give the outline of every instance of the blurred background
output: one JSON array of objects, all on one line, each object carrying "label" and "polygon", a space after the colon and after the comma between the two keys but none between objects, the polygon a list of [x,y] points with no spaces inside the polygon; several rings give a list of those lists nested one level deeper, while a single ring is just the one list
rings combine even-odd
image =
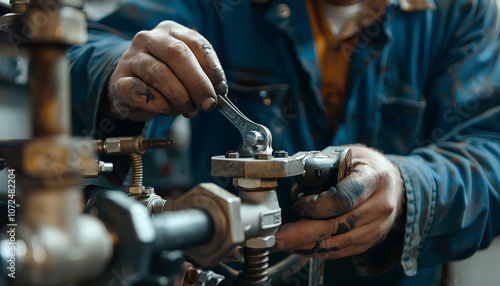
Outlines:
[{"label": "blurred background", "polygon": [[[7,32],[0,32],[0,140],[7,139],[25,139],[30,137],[30,102],[26,86],[27,74],[27,55],[16,49],[12,44],[12,40]],[[450,263],[446,266],[447,272],[440,286],[500,285],[500,241],[498,237],[488,249],[480,251],[468,259]],[[110,13],[114,10],[119,0],[95,0],[86,2],[84,9],[87,13],[89,20],[98,20]],[[180,139],[180,146],[189,141],[189,122],[183,118],[176,122],[177,130],[178,142]],[[179,185],[189,184],[189,171],[182,167],[174,168],[173,176]],[[0,193],[2,198],[6,198],[7,178],[7,170],[2,170],[0,174]],[[10,10],[9,0],[0,0],[0,15],[7,14]],[[97,180],[88,180],[88,184],[107,185],[101,179]],[[160,159],[169,160],[168,154],[164,154]],[[183,158],[176,158],[178,164],[182,164]],[[169,180],[155,183],[168,184]]]}]

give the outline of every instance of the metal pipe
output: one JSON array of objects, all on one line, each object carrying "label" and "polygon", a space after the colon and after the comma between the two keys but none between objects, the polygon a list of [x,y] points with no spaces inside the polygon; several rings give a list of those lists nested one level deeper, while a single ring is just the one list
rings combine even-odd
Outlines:
[{"label": "metal pipe", "polygon": [[68,61],[65,55],[66,46],[61,45],[34,44],[31,48],[31,54],[29,70],[29,87],[32,98],[32,107],[33,137],[39,137],[61,135],[71,135],[71,117],[69,85],[69,77],[68,73],[69,67]]},{"label": "metal pipe", "polygon": [[156,215],[152,220],[157,236],[155,248],[158,249],[180,249],[191,246],[200,245],[206,243],[212,238],[213,234],[212,219],[208,213],[199,209],[187,209],[183,210],[171,211]]}]

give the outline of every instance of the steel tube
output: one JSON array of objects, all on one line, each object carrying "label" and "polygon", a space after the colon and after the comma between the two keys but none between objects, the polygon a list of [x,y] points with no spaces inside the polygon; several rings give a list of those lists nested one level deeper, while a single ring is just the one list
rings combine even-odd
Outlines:
[{"label": "steel tube", "polygon": [[171,249],[180,249],[191,246],[200,245],[206,243],[211,239],[213,234],[212,219],[208,213],[199,209],[184,209],[186,210],[171,211],[156,215],[153,219],[153,223],[157,236],[155,248],[164,250]]},{"label": "steel tube", "polygon": [[68,75],[69,65],[65,55],[66,46],[34,45],[31,49],[29,84],[30,92],[32,96],[32,106],[34,133],[34,137],[61,135],[62,134],[71,135],[71,118],[69,84],[69,77]]}]

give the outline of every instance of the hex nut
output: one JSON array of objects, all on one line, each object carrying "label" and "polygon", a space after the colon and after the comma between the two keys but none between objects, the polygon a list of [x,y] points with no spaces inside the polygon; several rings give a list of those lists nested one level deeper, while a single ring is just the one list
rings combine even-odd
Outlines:
[{"label": "hex nut", "polygon": [[129,186],[131,187],[127,187],[126,190],[127,192],[134,196],[139,195],[140,195],[145,192],[145,187],[143,186],[138,187],[134,186],[135,187]]},{"label": "hex nut", "polygon": [[255,159],[262,160],[268,160],[272,159],[272,155],[271,154],[259,153],[255,155]]},{"label": "hex nut", "polygon": [[276,179],[257,179],[237,178],[233,178],[233,185],[236,187],[247,189],[271,188],[276,188],[278,185],[278,180]]},{"label": "hex nut", "polygon": [[206,244],[185,249],[183,250],[191,260],[202,267],[207,267],[215,265],[226,254],[237,245],[245,241],[245,235],[241,218],[240,210],[241,206],[241,199],[220,187],[212,183],[204,183],[198,185],[189,191],[174,202],[174,210],[196,208],[204,210],[210,215],[213,223],[213,232],[212,237]]},{"label": "hex nut", "polygon": [[216,156],[212,157],[211,168],[211,172],[213,176],[227,177],[250,178],[260,179],[261,178],[282,178],[295,176],[303,173],[304,163],[302,160],[306,154],[302,152],[286,158],[274,158],[271,160],[259,160],[252,158],[247,158],[229,159],[222,156]]},{"label": "hex nut", "polygon": [[115,232],[117,238],[115,251],[113,252],[114,258],[110,266],[110,270],[119,272],[126,268],[139,275],[147,273],[150,269],[148,264],[143,261],[150,261],[153,250],[153,244],[156,238],[155,230],[151,219],[146,209],[142,204],[120,192],[116,192],[111,191],[105,193],[91,203],[85,211],[89,213],[95,214],[108,226]]},{"label": "hex nut", "polygon": [[284,158],[288,157],[288,152],[286,151],[281,150],[279,151],[275,151],[274,153],[274,157],[279,158]]},{"label": "hex nut", "polygon": [[200,272],[197,279],[196,286],[216,286],[220,284],[224,279],[225,277],[221,275],[209,270],[205,270],[205,271]]},{"label": "hex nut", "polygon": [[[94,147],[89,140],[77,137],[73,138],[68,136],[60,136],[56,137],[52,137],[38,138],[34,140],[26,141],[19,141],[19,147],[23,146],[21,151],[22,153],[22,167],[24,172],[29,176],[47,179],[59,179],[68,175],[74,175],[81,176],[82,171],[90,167],[91,163],[98,171],[98,162],[95,158],[95,151]],[[15,160],[9,160],[9,156],[4,158],[10,164],[15,162]],[[14,168],[16,166],[9,166]]]},{"label": "hex nut", "polygon": [[[27,15],[28,19],[28,22],[35,26],[31,34],[30,41],[34,43],[43,43],[52,42],[70,45],[80,45],[87,42],[88,36],[86,29],[86,16],[84,12],[73,7],[65,6],[60,7],[52,17],[46,17],[47,13],[44,9],[43,4],[37,3],[45,1],[35,1],[37,2],[32,2]],[[38,29],[34,23],[38,23],[37,19],[41,17],[45,17],[48,19],[45,25],[47,27],[55,27],[51,29]]]},{"label": "hex nut", "polygon": [[252,238],[246,241],[246,247],[254,249],[264,249],[273,247],[275,243],[275,238],[274,234],[269,236]]},{"label": "hex nut", "polygon": [[239,158],[240,156],[239,152],[235,151],[227,151],[225,154],[225,158]]}]

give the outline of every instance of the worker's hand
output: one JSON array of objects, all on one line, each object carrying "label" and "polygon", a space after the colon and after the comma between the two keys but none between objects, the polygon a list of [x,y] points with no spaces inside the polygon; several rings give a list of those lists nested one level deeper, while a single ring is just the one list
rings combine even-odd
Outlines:
[{"label": "worker's hand", "polygon": [[151,31],[142,31],[136,34],[129,49],[125,51],[110,79],[108,90],[110,107],[114,114],[134,120],[143,121],[149,120],[156,114],[163,114],[172,116],[180,114],[189,118],[193,117],[197,114],[198,110],[207,111],[214,109],[217,103],[217,94],[224,94],[227,88],[225,75],[218,58],[210,43],[196,31],[171,21],[164,21]]},{"label": "worker's hand", "polygon": [[350,175],[329,190],[316,194],[306,194],[295,203],[294,211],[307,218],[281,226],[276,236],[276,244],[273,250],[277,252],[281,250],[307,256],[326,259],[336,259],[360,254],[381,242],[395,225],[396,218],[401,214],[403,199],[403,181],[399,168],[384,155],[376,150],[359,145],[351,145],[352,155],[353,166]]}]

